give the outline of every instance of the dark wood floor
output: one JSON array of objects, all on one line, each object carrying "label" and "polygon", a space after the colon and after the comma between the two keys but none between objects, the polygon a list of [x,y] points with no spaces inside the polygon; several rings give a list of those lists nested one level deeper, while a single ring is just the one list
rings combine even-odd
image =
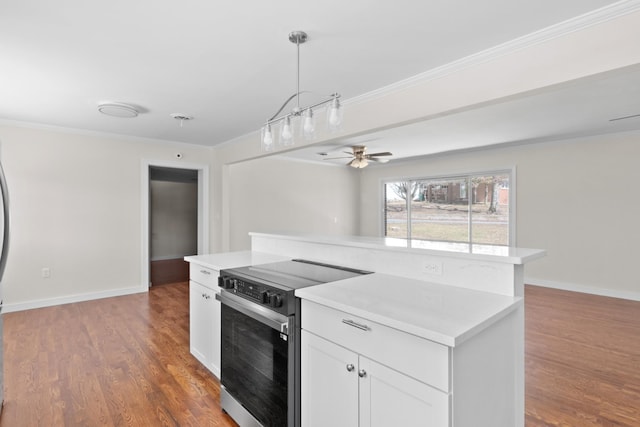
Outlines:
[{"label": "dark wood floor", "polygon": [[[236,426],[219,408],[219,383],[188,351],[188,284],[153,286],[148,294],[140,294],[5,314],[5,405],[0,422],[0,427],[44,426]],[[640,303],[527,286],[526,293],[526,427],[553,426],[587,427],[592,426],[640,426]]]},{"label": "dark wood floor", "polygon": [[5,403],[0,421],[1,427],[43,426],[236,426],[219,408],[219,383],[189,352],[188,287],[186,283],[155,286],[147,293],[4,314]]},{"label": "dark wood floor", "polygon": [[553,426],[589,427],[594,426],[640,426],[640,302],[527,286],[525,293],[526,337],[526,427]]},{"label": "dark wood floor", "polygon": [[151,261],[150,264],[150,281],[153,286],[168,284],[179,282],[185,282],[189,280],[189,263],[182,258],[175,259],[170,259]]}]

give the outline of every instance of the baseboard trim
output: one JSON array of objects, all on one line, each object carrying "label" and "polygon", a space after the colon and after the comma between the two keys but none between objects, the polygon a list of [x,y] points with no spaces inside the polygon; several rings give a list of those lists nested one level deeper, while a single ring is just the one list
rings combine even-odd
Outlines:
[{"label": "baseboard trim", "polygon": [[562,290],[584,293],[608,297],[618,298],[635,301],[640,301],[640,292],[628,291],[603,288],[597,288],[579,284],[553,281],[528,277],[525,280],[525,284],[530,285],[544,287]]},{"label": "baseboard trim", "polygon": [[147,292],[149,289],[144,289],[137,285],[136,287],[124,288],[98,292],[71,295],[67,296],[27,301],[18,303],[7,303],[3,305],[3,309],[4,313],[14,312],[26,310],[46,307],[65,304],[92,300],[126,295],[138,293]]},{"label": "baseboard trim", "polygon": [[[142,289],[138,286],[92,293],[78,294],[68,296],[37,300],[28,301],[19,303],[7,303],[3,305],[3,312],[7,313],[52,306],[98,299],[147,292],[149,289]],[[640,292],[617,290],[601,288],[596,288],[578,284],[526,277],[524,282],[528,285],[544,287],[562,290],[584,293],[608,297],[618,298],[635,301],[640,301]]]}]

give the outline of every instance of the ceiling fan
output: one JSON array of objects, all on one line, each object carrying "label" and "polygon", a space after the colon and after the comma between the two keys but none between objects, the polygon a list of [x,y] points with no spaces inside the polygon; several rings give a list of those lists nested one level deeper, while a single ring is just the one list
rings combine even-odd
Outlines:
[{"label": "ceiling fan", "polygon": [[347,165],[356,168],[362,168],[366,167],[369,163],[371,161],[382,163],[386,163],[390,160],[381,158],[379,157],[390,156],[393,154],[390,152],[381,152],[369,154],[366,153],[367,146],[351,146],[352,152],[344,151],[345,154],[349,154],[349,156],[326,158],[324,160],[342,159],[347,158],[353,158]]}]

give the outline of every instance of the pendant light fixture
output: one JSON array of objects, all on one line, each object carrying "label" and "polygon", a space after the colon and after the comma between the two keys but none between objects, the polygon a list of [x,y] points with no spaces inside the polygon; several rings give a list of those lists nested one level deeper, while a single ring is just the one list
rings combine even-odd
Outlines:
[{"label": "pendant light fixture", "polygon": [[[279,137],[279,144],[285,146],[293,145],[295,141],[295,127],[300,126],[299,134],[306,140],[312,140],[315,136],[315,116],[314,109],[327,105],[327,126],[330,131],[336,131],[340,129],[342,122],[342,109],[339,99],[341,94],[335,93],[324,97],[325,99],[312,105],[303,107],[300,106],[300,82],[300,45],[307,41],[308,36],[304,31],[294,31],[289,34],[289,41],[296,44],[297,50],[297,85],[296,92],[288,98],[276,113],[266,121],[261,131],[261,146],[263,151],[272,151],[276,142],[276,136]],[[289,114],[280,115],[287,105],[295,98],[296,104]],[[274,134],[275,125],[279,125],[278,131]]]}]

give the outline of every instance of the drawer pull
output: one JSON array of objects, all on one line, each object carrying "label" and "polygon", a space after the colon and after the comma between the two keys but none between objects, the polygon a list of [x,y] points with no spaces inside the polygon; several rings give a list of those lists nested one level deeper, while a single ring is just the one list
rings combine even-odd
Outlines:
[{"label": "drawer pull", "polygon": [[359,377],[362,378],[366,377],[367,374],[365,370],[364,369],[360,369],[358,372]]},{"label": "drawer pull", "polygon": [[203,274],[210,275],[211,273],[210,271],[206,270],[201,270],[199,271]]},{"label": "drawer pull", "polygon": [[353,364],[348,364],[346,365],[346,369],[349,373],[350,372],[354,371],[355,367]]},{"label": "drawer pull", "polygon": [[365,331],[369,331],[370,329],[370,327],[369,326],[358,323],[350,319],[343,319],[342,322],[343,323],[348,325]]}]

